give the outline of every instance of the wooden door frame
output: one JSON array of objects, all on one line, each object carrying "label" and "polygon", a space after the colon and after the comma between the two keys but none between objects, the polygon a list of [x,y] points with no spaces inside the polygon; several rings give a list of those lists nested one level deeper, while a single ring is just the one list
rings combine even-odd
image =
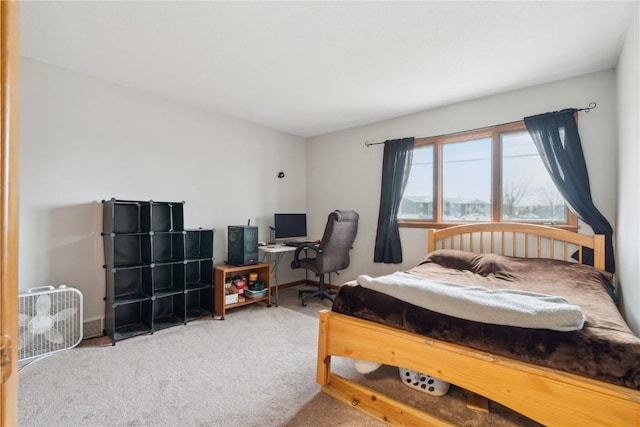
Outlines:
[{"label": "wooden door frame", "polygon": [[3,372],[0,378],[0,426],[17,426],[18,386],[18,232],[18,100],[19,96],[18,71],[19,54],[18,45],[19,34],[18,29],[18,2],[1,0],[0,5],[0,96],[1,100],[0,125],[0,339],[9,350],[5,351],[0,364],[0,368]]}]

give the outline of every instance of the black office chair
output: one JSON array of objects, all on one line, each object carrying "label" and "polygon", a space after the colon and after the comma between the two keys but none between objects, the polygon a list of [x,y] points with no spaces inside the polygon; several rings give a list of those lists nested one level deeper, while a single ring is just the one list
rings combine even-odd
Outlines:
[{"label": "black office chair", "polygon": [[[324,286],[326,273],[336,272],[347,268],[350,263],[349,252],[352,248],[357,232],[359,214],[354,211],[344,211],[336,210],[329,215],[322,239],[319,244],[303,244],[296,249],[291,267],[293,269],[303,268],[314,272],[319,278],[319,285],[318,290],[308,291],[299,291],[299,297],[302,297],[302,306],[306,306],[308,300],[315,297],[327,298],[333,301],[334,290],[326,290]],[[305,258],[299,258],[304,250]]]}]

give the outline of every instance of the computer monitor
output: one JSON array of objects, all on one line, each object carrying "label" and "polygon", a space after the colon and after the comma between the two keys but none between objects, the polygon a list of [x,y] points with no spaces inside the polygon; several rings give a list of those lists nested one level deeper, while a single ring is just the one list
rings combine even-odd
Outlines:
[{"label": "computer monitor", "polygon": [[306,214],[302,213],[276,213],[274,216],[274,229],[275,239],[280,239],[300,237],[307,237],[307,229]]}]

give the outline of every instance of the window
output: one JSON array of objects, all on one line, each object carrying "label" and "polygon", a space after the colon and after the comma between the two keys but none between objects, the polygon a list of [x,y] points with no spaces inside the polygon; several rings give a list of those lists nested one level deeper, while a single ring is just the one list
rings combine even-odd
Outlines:
[{"label": "window", "polygon": [[502,200],[501,219],[506,221],[523,220],[542,221],[546,223],[567,223],[567,218],[564,200],[556,188],[544,166],[536,148],[528,133],[524,131],[501,134],[502,164]]},{"label": "window", "polygon": [[414,148],[411,171],[400,206],[399,213],[399,217],[410,219],[433,220],[434,180],[433,145],[426,145]]},{"label": "window", "polygon": [[530,223],[550,223],[577,229],[577,219],[568,209],[562,197],[555,187],[545,168],[534,144],[525,128],[524,121],[480,130],[429,138],[416,139],[411,172],[401,203],[398,217],[402,226],[428,227],[468,222],[499,221],[518,221]]},{"label": "window", "polygon": [[491,138],[483,138],[462,142],[453,142],[442,146],[442,200],[443,214],[442,218],[443,222],[478,221],[490,221],[491,217]]}]

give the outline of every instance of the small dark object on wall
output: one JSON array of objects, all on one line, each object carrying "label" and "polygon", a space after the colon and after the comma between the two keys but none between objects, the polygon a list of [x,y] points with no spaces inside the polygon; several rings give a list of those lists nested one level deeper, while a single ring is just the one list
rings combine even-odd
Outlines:
[{"label": "small dark object on wall", "polygon": [[281,171],[281,172],[278,173],[277,177],[279,178],[283,178],[285,177],[285,173]]}]

